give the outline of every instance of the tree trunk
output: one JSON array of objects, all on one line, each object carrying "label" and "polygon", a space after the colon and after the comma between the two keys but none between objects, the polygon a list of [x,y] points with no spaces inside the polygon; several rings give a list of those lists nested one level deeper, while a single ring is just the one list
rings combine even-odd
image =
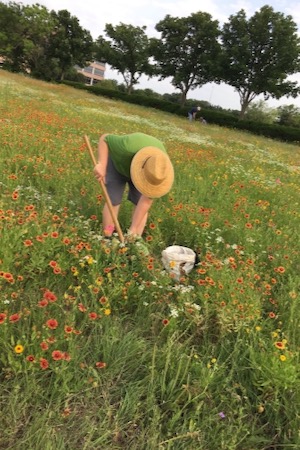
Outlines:
[{"label": "tree trunk", "polygon": [[241,101],[241,109],[239,117],[241,119],[239,120],[243,120],[248,107],[250,102],[249,103],[248,99],[244,99],[242,100]]},{"label": "tree trunk", "polygon": [[184,107],[185,106],[187,93],[186,91],[181,91],[180,104],[181,107]]}]

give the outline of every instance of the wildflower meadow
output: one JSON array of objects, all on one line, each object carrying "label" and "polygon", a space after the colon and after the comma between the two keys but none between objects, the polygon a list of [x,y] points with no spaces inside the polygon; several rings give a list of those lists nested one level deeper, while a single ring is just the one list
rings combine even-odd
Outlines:
[{"label": "wildflower meadow", "polygon": [[[0,140],[1,144],[0,221],[0,448],[19,450],[279,450],[300,449],[299,292],[300,270],[299,238],[300,147],[208,124],[203,124],[162,112],[97,96],[65,86],[46,83],[0,70]],[[99,136],[104,133],[126,134],[136,131],[154,135],[164,142],[174,166],[175,180],[171,193],[154,202],[143,239],[150,255],[141,254],[136,245],[104,237],[101,227],[101,213],[104,201],[100,186],[93,177],[93,165],[84,140],[87,134],[96,153]],[[170,245],[180,245],[193,249],[197,256],[195,268],[177,281],[162,263],[161,252]],[[120,227],[125,233],[130,223],[131,205],[124,198],[119,217]]]}]

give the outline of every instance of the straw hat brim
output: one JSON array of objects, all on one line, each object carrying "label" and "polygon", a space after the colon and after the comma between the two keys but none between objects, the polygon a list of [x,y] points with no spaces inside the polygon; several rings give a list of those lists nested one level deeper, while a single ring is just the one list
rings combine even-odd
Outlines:
[{"label": "straw hat brim", "polygon": [[[161,197],[169,192],[174,182],[174,171],[173,166],[167,154],[158,148],[151,146],[143,148],[136,153],[132,160],[130,168],[131,178],[133,183],[137,190],[147,197],[152,198],[157,198]],[[158,160],[166,164],[165,176],[159,184],[153,184],[145,177],[145,173],[143,169],[147,160],[152,156],[156,156]]]}]

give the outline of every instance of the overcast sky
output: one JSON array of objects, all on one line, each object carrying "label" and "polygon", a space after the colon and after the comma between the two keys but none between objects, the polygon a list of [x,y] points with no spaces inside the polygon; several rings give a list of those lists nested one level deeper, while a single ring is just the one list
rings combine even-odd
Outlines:
[{"label": "overcast sky", "polygon": [[[273,7],[276,12],[281,12],[287,15],[291,15],[296,23],[300,35],[300,5],[299,0],[227,0],[208,0],[202,1],[194,0],[63,0],[39,0],[35,1],[16,1],[25,5],[36,4],[45,5],[47,9],[57,11],[65,9],[72,15],[77,17],[82,27],[90,32],[95,40],[100,34],[105,36],[104,29],[107,23],[114,25],[122,23],[137,26],[147,26],[146,33],[148,37],[159,36],[154,26],[168,14],[174,17],[184,17],[196,12],[201,11],[210,13],[214,20],[218,20],[221,26],[229,17],[242,9],[246,11],[248,18],[263,6],[267,4]],[[230,86],[224,85],[207,84],[203,87],[189,92],[188,98],[204,100],[227,109],[240,109],[239,96]],[[162,94],[175,92],[169,81],[165,80],[160,82],[156,79],[149,79],[143,75],[137,88],[149,88]],[[276,107],[282,104],[293,104],[300,108],[300,96],[296,99],[282,97],[280,101],[272,100],[267,101],[270,107]],[[121,75],[107,67],[105,77],[123,82]],[[300,73],[291,78],[300,82]]]}]

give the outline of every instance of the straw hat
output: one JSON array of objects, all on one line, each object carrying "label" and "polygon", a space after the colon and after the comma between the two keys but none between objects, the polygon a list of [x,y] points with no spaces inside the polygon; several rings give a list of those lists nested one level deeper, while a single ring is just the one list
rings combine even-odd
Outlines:
[{"label": "straw hat", "polygon": [[151,146],[140,149],[133,157],[130,168],[131,178],[133,183],[137,189],[139,191],[144,195],[150,198],[158,198],[168,193],[172,186],[174,179],[174,170],[171,162],[167,154],[158,148]]}]

